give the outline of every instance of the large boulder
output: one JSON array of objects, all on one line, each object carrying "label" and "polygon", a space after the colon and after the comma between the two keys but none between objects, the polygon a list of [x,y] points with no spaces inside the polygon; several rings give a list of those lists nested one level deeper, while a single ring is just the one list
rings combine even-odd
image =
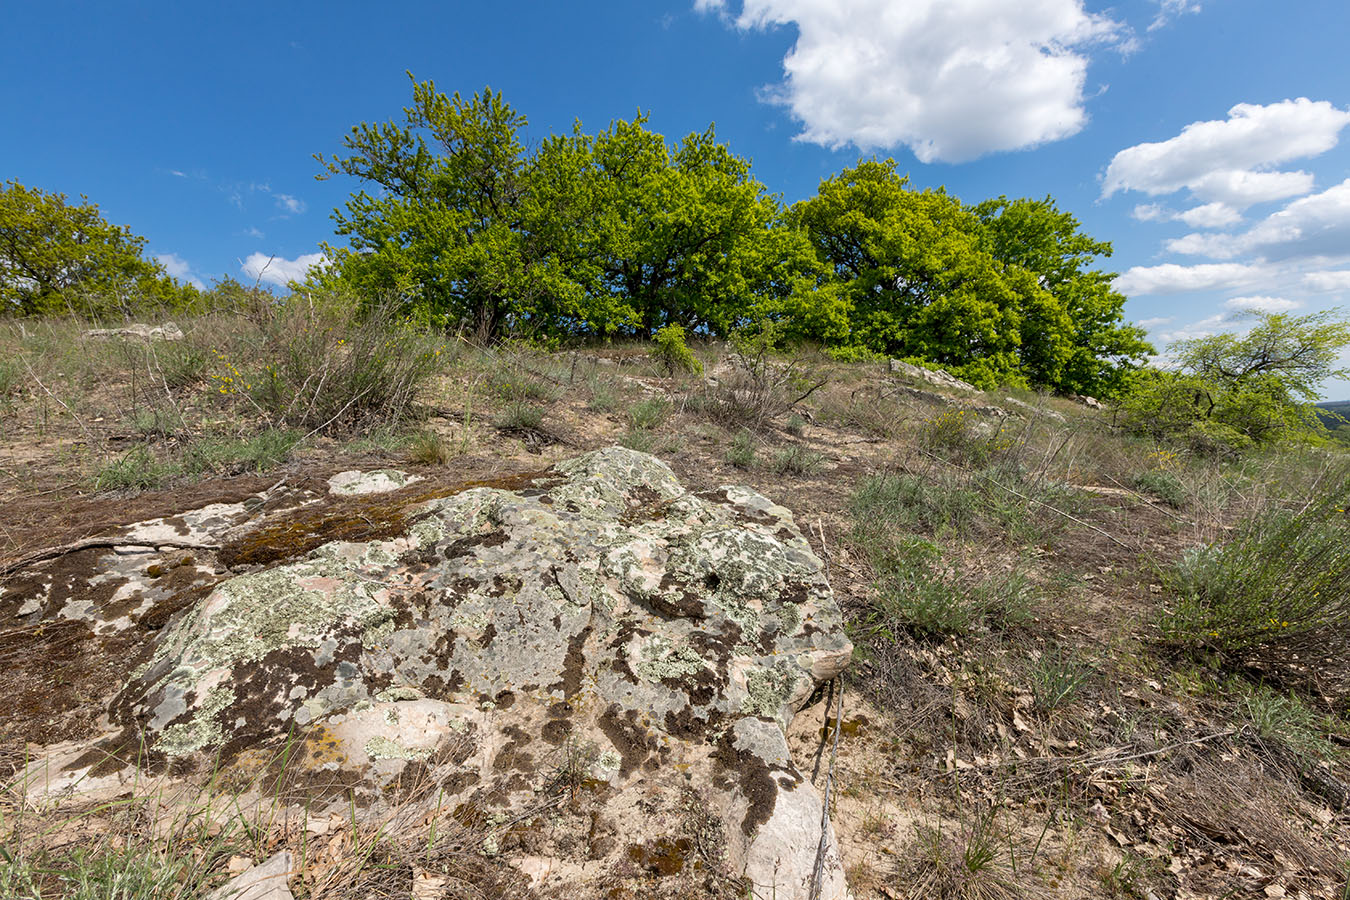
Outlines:
[{"label": "large boulder", "polygon": [[[806,898],[821,839],[821,800],[788,751],[784,729],[821,684],[841,673],[852,653],[823,569],[788,510],[744,487],[692,493],[656,458],[619,447],[587,454],[510,487],[470,487],[427,498],[413,486],[380,498],[407,495],[407,506],[381,540],[325,542],[289,560],[267,562],[256,546],[288,533],[284,524],[252,523],[231,538],[235,573],[170,621],[110,707],[107,720],[120,734],[66,767],[65,782],[84,777],[120,745],[170,770],[177,761],[208,755],[229,764],[288,739],[311,749],[302,760],[362,804],[378,804],[386,790],[415,776],[437,779],[446,804],[481,810],[486,822],[515,822],[563,783],[595,793],[601,802],[582,853],[572,841],[533,840],[521,865],[542,885],[632,863],[654,846],[681,847],[670,824],[693,802],[706,807],[723,837],[726,867],[749,880],[755,897]],[[829,838],[822,898],[846,896],[841,862]],[[380,472],[378,491],[404,482]],[[237,531],[239,518],[213,511]]]}]

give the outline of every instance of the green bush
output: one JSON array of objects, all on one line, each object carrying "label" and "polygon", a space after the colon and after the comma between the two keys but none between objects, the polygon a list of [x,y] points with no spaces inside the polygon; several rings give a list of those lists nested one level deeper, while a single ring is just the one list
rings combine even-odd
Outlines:
[{"label": "green bush", "polygon": [[155,458],[148,448],[143,445],[137,445],[122,455],[103,466],[94,477],[94,490],[146,490],[160,486],[176,473],[174,467]]},{"label": "green bush", "polygon": [[748,469],[753,467],[757,453],[755,436],[750,430],[742,428],[733,438],[726,454],[727,461],[737,468]]},{"label": "green bush", "polygon": [[701,374],[703,370],[702,364],[686,344],[685,332],[683,326],[672,324],[658,329],[653,336],[655,347],[652,353],[653,358],[672,376],[678,373]]},{"label": "green bush", "polygon": [[1137,474],[1133,480],[1133,485],[1136,490],[1156,496],[1173,508],[1182,509],[1187,505],[1187,498],[1184,486],[1178,477],[1170,472],[1159,470],[1149,470]]},{"label": "green bush", "polygon": [[1295,648],[1327,658],[1343,649],[1350,632],[1350,518],[1345,514],[1350,497],[1350,480],[1345,480],[1299,510],[1274,508],[1243,521],[1227,544],[1193,547],[1163,576],[1175,600],[1161,623],[1164,637],[1177,644],[1238,654],[1271,645]]}]

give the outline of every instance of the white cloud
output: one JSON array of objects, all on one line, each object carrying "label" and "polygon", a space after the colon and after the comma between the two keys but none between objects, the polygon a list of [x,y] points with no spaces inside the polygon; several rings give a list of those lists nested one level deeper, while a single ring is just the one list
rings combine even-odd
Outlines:
[{"label": "white cloud", "polygon": [[1151,267],[1132,267],[1116,279],[1114,287],[1129,296],[1175,293],[1230,288],[1254,283],[1266,273],[1258,266],[1234,263],[1208,264],[1185,266],[1170,263]]},{"label": "white cloud", "polygon": [[305,202],[291,195],[282,193],[276,194],[276,203],[278,207],[292,214],[301,214],[306,211],[307,206]]},{"label": "white cloud", "polygon": [[1151,330],[1162,325],[1169,324],[1174,321],[1174,317],[1154,317],[1140,320],[1136,323],[1137,326],[1146,330]]},{"label": "white cloud", "polygon": [[1324,191],[1296,200],[1240,234],[1190,234],[1166,242],[1167,249],[1173,252],[1229,260],[1245,253],[1268,259],[1333,258],[1350,256],[1350,178]]},{"label": "white cloud", "polygon": [[1232,310],[1258,311],[1272,313],[1279,313],[1291,311],[1303,307],[1302,301],[1266,296],[1249,296],[1245,297],[1235,297],[1225,301],[1224,306]]},{"label": "white cloud", "polygon": [[188,283],[200,289],[204,288],[205,284],[193,271],[190,263],[173,253],[155,254],[156,260],[163,266],[168,275],[174,278]]},{"label": "white cloud", "polygon": [[1162,28],[1181,15],[1199,13],[1202,8],[1199,0],[1158,0],[1159,9],[1148,28],[1150,32]]},{"label": "white cloud", "polygon": [[1136,220],[1156,222],[1181,221],[1193,227],[1214,229],[1228,227],[1242,221],[1242,217],[1238,210],[1221,202],[1212,202],[1179,212],[1167,208],[1158,204],[1142,204],[1135,207],[1131,214]]},{"label": "white cloud", "polygon": [[1137,221],[1170,221],[1174,219],[1176,214],[1158,204],[1140,204],[1135,207],[1131,214]]},{"label": "white cloud", "polygon": [[1270,171],[1278,163],[1320,155],[1336,146],[1340,131],[1350,123],[1350,113],[1327,102],[1300,98],[1266,105],[1238,104],[1230,109],[1226,120],[1198,121],[1185,126],[1177,136],[1161,142],[1140,144],[1119,151],[1108,165],[1103,181],[1103,197],[1134,189],[1154,197],[1187,189],[1201,201],[1223,203],[1236,208],[1306,194],[1313,186],[1313,176],[1306,172]]},{"label": "white cloud", "polygon": [[1346,290],[1350,290],[1350,271],[1344,270],[1336,271],[1310,271],[1303,276],[1304,284],[1311,290],[1322,292]]},{"label": "white cloud", "polygon": [[186,173],[180,170],[171,169],[169,173],[177,177],[183,178],[187,177]]},{"label": "white cloud", "polygon": [[1176,330],[1160,334],[1158,338],[1168,343],[1181,340],[1186,340],[1210,336],[1224,330],[1226,326],[1232,326],[1226,314],[1220,313],[1188,324]]},{"label": "white cloud", "polygon": [[265,237],[265,234],[255,226],[251,226],[243,232],[247,236],[256,239],[261,239]]},{"label": "white cloud", "polygon": [[1237,210],[1221,202],[1212,202],[1186,210],[1177,214],[1175,218],[1192,227],[1217,229],[1227,227],[1242,221],[1242,216]]},{"label": "white cloud", "polygon": [[[768,93],[771,99],[788,107],[803,127],[798,139],[833,147],[852,145],[865,150],[907,145],[922,162],[962,162],[993,152],[1026,148],[1072,136],[1085,125],[1084,90],[1089,48],[1112,44],[1122,48],[1129,37],[1125,26],[1105,16],[1088,12],[1081,0],[921,0],[744,0],[734,25],[747,29],[796,24],[798,39],[783,61],[785,82]],[[727,0],[695,0],[695,9],[732,19]]]},{"label": "white cloud", "polygon": [[256,252],[251,254],[241,264],[241,272],[250,279],[280,286],[284,286],[293,281],[303,280],[311,268],[323,266],[327,263],[322,253],[304,254],[293,260]]}]

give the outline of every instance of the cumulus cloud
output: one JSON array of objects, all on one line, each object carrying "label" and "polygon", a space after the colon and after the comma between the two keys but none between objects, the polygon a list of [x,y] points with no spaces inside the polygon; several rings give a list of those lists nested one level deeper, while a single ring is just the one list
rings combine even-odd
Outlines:
[{"label": "cumulus cloud", "polygon": [[1140,221],[1180,221],[1192,227],[1216,229],[1229,227],[1242,221],[1242,215],[1237,209],[1220,202],[1213,202],[1178,212],[1156,204],[1145,204],[1137,205],[1132,212],[1132,217]]},{"label": "cumulus cloud", "polygon": [[1123,24],[1085,9],[1083,0],[1027,0],[1013,5],[1001,0],[914,0],[900,5],[890,0],[743,0],[739,15],[733,15],[728,0],[695,0],[695,9],[716,13],[742,30],[795,24],[799,38],[783,60],[784,81],[765,95],[788,108],[802,126],[798,139],[831,147],[850,145],[867,150],[907,145],[922,162],[962,162],[988,153],[1032,147],[1076,134],[1085,125],[1084,92],[1089,49],[1106,45],[1125,46],[1130,34]]},{"label": "cumulus cloud", "polygon": [[1261,296],[1247,296],[1243,297],[1235,297],[1225,301],[1224,306],[1230,310],[1255,311],[1274,313],[1288,312],[1303,307],[1302,301],[1288,299],[1279,297]]},{"label": "cumulus cloud", "polygon": [[1304,284],[1311,290],[1322,292],[1350,290],[1350,271],[1346,270],[1316,271],[1306,273],[1303,277]]},{"label": "cumulus cloud", "polygon": [[1136,323],[1139,327],[1147,330],[1151,330],[1162,325],[1169,324],[1174,321],[1174,317],[1154,317],[1140,320]]},{"label": "cumulus cloud", "polygon": [[1340,109],[1328,102],[1301,98],[1264,105],[1240,103],[1230,109],[1226,120],[1198,121],[1185,126],[1177,136],[1161,142],[1139,144],[1117,152],[1109,164],[1103,179],[1103,197],[1131,190],[1155,196],[1186,190],[1205,203],[1222,203],[1235,208],[1307,194],[1313,187],[1313,175],[1303,171],[1271,171],[1276,164],[1319,155],[1337,146],[1340,131],[1350,123],[1350,111]]},{"label": "cumulus cloud", "polygon": [[305,202],[291,195],[282,193],[279,193],[275,196],[277,207],[291,214],[300,214],[306,211],[307,206]]},{"label": "cumulus cloud", "polygon": [[1222,289],[1244,286],[1258,281],[1265,273],[1261,267],[1236,263],[1205,264],[1188,266],[1169,263],[1155,266],[1144,267],[1140,266],[1132,267],[1116,279],[1115,288],[1130,296]]},{"label": "cumulus cloud", "polygon": [[204,282],[193,272],[191,264],[177,255],[172,253],[155,254],[157,261],[171,277],[184,281],[200,289],[205,287]]},{"label": "cumulus cloud", "polygon": [[326,261],[322,253],[303,254],[292,260],[282,257],[256,252],[249,255],[241,264],[241,272],[250,279],[280,286],[284,286],[293,281],[303,280],[311,269],[325,265]]},{"label": "cumulus cloud", "polygon": [[1190,234],[1168,241],[1165,246],[1173,252],[1229,260],[1245,253],[1273,260],[1344,257],[1350,254],[1350,178],[1324,191],[1294,201],[1241,234]]}]

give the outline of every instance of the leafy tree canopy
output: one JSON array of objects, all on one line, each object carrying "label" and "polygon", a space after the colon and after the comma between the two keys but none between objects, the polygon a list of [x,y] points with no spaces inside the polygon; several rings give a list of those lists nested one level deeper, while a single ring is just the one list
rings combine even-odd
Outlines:
[{"label": "leafy tree canopy", "polygon": [[1251,312],[1254,325],[1245,335],[1227,333],[1177,342],[1167,349],[1175,367],[1168,370],[1142,370],[1125,400],[1126,419],[1134,429],[1158,438],[1185,438],[1200,447],[1218,449],[1318,438],[1326,433],[1314,409],[1320,381],[1350,376],[1350,368],[1337,366],[1340,351],[1350,345],[1350,326],[1336,309],[1302,316]]},{"label": "leafy tree canopy", "polygon": [[971,207],[984,226],[982,246],[1004,265],[1019,267],[1035,275],[1038,285],[1052,295],[1071,321],[1070,351],[1056,385],[1061,391],[1100,396],[1114,396],[1135,369],[1154,351],[1141,328],[1123,321],[1124,295],[1110,288],[1116,274],[1090,268],[1099,257],[1111,257],[1112,244],[1083,235],[1076,217],[1059,210],[1050,196],[1042,200],[998,198]]},{"label": "leafy tree canopy", "polygon": [[649,334],[668,323],[723,334],[751,312],[774,313],[799,284],[797,269],[815,265],[809,248],[796,232],[780,227],[780,205],[749,173],[749,164],[718,143],[712,127],[671,147],[661,135],[646,130],[644,117],[614,123],[599,135],[585,135],[578,124],[570,135],[552,136],[528,156],[518,137],[526,119],[490,90],[467,99],[438,92],[432,82],[414,82],[414,98],[401,123],[356,126],[345,140],[346,155],[324,160],[325,176],[344,173],[375,185],[377,193],[357,192],[335,216],[338,234],[350,238],[350,247],[324,246],[335,263],[315,279],[342,282],[366,295],[399,294],[424,313],[447,324],[468,326],[486,340],[510,329],[546,334]]},{"label": "leafy tree canopy", "polygon": [[1071,355],[1072,324],[1066,311],[1025,269],[1002,262],[988,250],[980,219],[943,190],[915,190],[896,172],[894,161],[865,161],[822,182],[817,196],[795,206],[794,218],[808,234],[827,273],[820,290],[847,311],[847,334],[837,340],[876,352],[936,363],[978,385],[991,387],[1001,382],[1056,386]]},{"label": "leafy tree canopy", "polygon": [[149,304],[181,305],[191,301],[196,292],[167,276],[161,265],[143,256],[145,239],[131,234],[129,229],[106,222],[95,205],[82,196],[80,204],[69,203],[65,195],[25,187],[17,181],[7,181],[0,190],[0,310],[30,315],[70,312],[93,316],[111,313],[129,314],[137,307]]}]

